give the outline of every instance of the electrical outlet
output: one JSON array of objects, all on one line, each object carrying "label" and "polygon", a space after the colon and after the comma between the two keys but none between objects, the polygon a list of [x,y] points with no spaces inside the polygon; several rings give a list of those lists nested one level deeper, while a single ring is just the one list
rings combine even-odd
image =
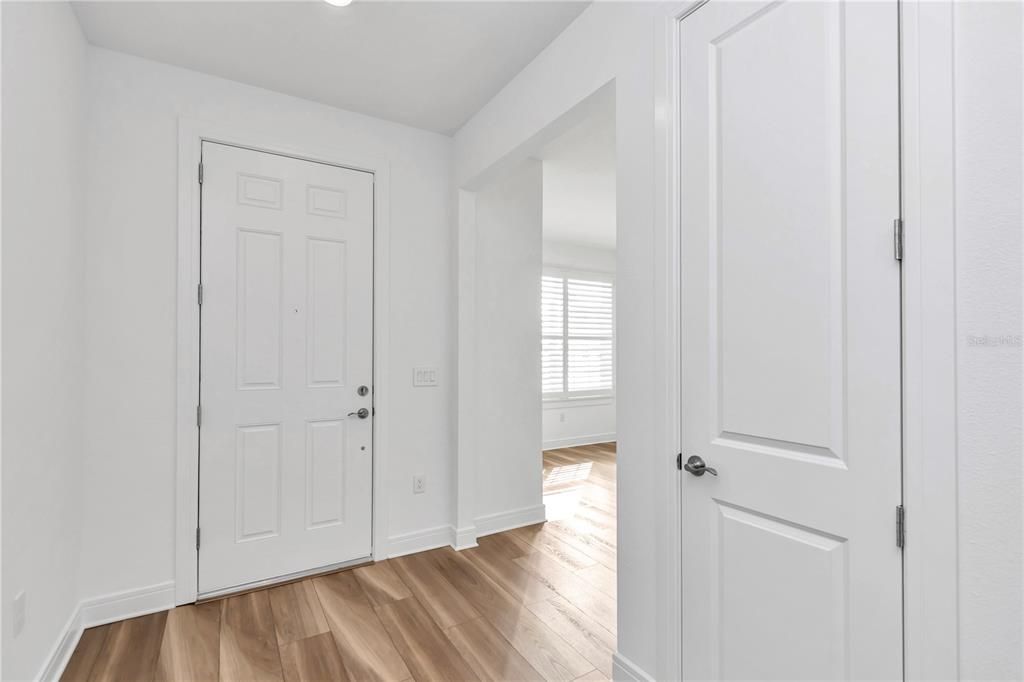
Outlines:
[{"label": "electrical outlet", "polygon": [[425,492],[426,488],[426,478],[424,474],[414,475],[413,482],[413,490],[414,494],[420,494]]},{"label": "electrical outlet", "polygon": [[24,628],[26,616],[26,596],[24,590],[15,596],[12,605],[12,623],[13,637],[18,637]]}]

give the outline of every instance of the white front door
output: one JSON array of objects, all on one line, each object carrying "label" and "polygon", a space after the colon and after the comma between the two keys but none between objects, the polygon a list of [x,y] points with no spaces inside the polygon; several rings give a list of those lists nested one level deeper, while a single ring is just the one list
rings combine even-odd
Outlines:
[{"label": "white front door", "polygon": [[204,141],[202,152],[202,254],[199,592],[203,594],[367,557],[371,554],[373,178],[372,174]]},{"label": "white front door", "polygon": [[680,21],[682,324],[682,461],[698,455],[718,475],[682,473],[682,660],[685,680],[890,680],[902,677],[901,551],[897,545],[896,516],[901,499],[900,266],[894,255],[893,221],[899,214],[898,26],[896,2],[711,2]]}]

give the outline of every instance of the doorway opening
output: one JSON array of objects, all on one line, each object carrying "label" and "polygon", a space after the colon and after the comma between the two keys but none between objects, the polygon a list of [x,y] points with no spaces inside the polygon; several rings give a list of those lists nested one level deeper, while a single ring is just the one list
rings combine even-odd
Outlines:
[{"label": "doorway opening", "polygon": [[615,113],[612,99],[602,102],[581,121],[547,144],[539,155],[542,169],[541,321],[541,410],[543,461],[543,497],[547,518],[546,533],[573,540],[597,565],[586,569],[614,587],[616,536],[615,464],[616,448],[615,317],[616,212]]},{"label": "doorway opening", "polygon": [[553,123],[524,149],[473,187],[472,256],[463,263],[472,274],[474,301],[464,319],[472,320],[471,335],[477,356],[461,375],[476,377],[460,389],[460,423],[474,426],[476,475],[475,526],[482,553],[493,552],[507,540],[497,534],[514,537],[517,561],[527,562],[555,587],[551,609],[564,609],[574,628],[590,632],[580,644],[588,661],[609,677],[616,638],[616,570],[617,566],[615,333],[616,195],[615,96],[610,84]]}]

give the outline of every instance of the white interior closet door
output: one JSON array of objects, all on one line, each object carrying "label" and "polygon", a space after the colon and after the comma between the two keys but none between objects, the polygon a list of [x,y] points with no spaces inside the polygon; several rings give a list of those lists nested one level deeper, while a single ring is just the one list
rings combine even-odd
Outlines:
[{"label": "white interior closet door", "polygon": [[202,228],[200,510],[199,592],[205,594],[369,556],[371,552],[373,179],[372,174],[219,144],[203,143]]},{"label": "white interior closet door", "polygon": [[897,6],[895,2],[712,2],[680,21],[682,305],[682,460],[698,456],[718,475],[682,473],[682,654],[685,680],[768,680],[899,679],[902,675],[901,552],[896,541],[896,513],[901,500],[900,269],[893,248],[893,220],[899,215]]}]

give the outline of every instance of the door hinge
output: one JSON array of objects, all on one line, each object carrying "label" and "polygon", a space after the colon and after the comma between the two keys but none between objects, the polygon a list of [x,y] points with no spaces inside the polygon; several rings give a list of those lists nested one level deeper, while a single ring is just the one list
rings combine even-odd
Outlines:
[{"label": "door hinge", "polygon": [[894,243],[894,258],[898,261],[902,261],[904,253],[904,226],[901,218],[897,218],[893,220]]},{"label": "door hinge", "polygon": [[203,184],[204,176],[204,165],[201,161],[198,166],[198,182],[201,186]]},{"label": "door hinge", "polygon": [[682,470],[683,466],[682,465],[682,454],[678,452],[676,460],[676,465],[678,470]]},{"label": "door hinge", "polygon": [[197,428],[201,427],[201,405],[197,405],[196,412],[196,416]]},{"label": "door hinge", "polygon": [[196,546],[197,552],[200,548],[201,540],[201,529],[197,526],[196,533]]},{"label": "door hinge", "polygon": [[197,285],[197,302],[200,307],[203,303],[203,286],[201,282]]},{"label": "door hinge", "polygon": [[898,505],[896,509],[897,514],[897,535],[896,533],[897,546],[901,549],[905,547],[906,537],[906,530],[905,511],[903,505]]}]

